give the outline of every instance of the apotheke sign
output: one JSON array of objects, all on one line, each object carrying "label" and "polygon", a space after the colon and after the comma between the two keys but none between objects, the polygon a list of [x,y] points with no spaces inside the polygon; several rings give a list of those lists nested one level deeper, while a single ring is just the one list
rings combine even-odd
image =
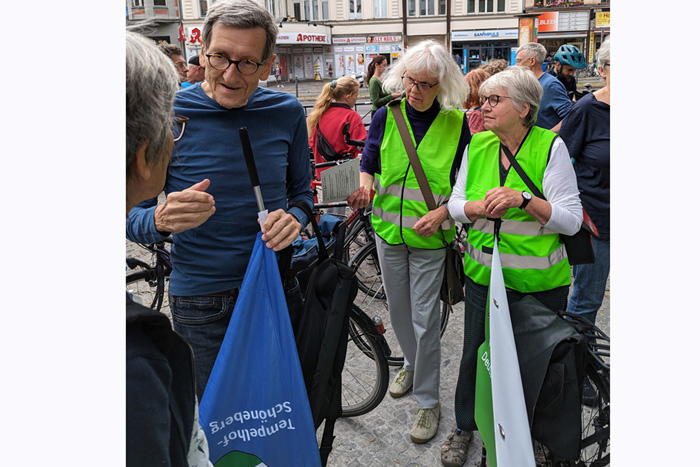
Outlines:
[{"label": "apotheke sign", "polygon": [[288,33],[278,33],[277,38],[277,44],[324,44],[329,43],[328,35],[323,33],[313,34],[290,32]]},{"label": "apotheke sign", "polygon": [[518,29],[507,29],[505,30],[489,30],[467,31],[458,31],[452,32],[452,40],[463,41],[490,40],[489,39],[518,39]]}]

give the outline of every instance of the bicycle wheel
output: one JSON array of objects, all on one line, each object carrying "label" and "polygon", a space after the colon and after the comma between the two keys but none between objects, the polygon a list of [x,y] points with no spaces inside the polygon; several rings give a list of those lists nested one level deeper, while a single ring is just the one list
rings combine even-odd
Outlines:
[{"label": "bicycle wheel", "polygon": [[585,376],[593,390],[595,394],[594,403],[589,406],[582,404],[581,410],[582,435],[580,457],[576,462],[556,458],[542,444],[535,442],[536,453],[540,451],[546,461],[537,463],[538,467],[591,467],[606,466],[610,464],[610,402],[609,373],[610,369],[609,358],[609,337],[596,326],[584,333],[587,340],[588,350],[588,360],[585,371]]},{"label": "bicycle wheel", "polygon": [[162,277],[159,281],[157,270],[154,268],[133,270],[126,273],[126,289],[131,295],[134,300],[156,311],[160,311],[164,304],[167,306],[168,299],[165,290],[165,285],[166,279]]},{"label": "bicycle wheel", "polygon": [[[400,366],[404,365],[404,359],[397,339],[393,330],[386,300],[376,248],[376,244],[372,242],[362,247],[353,257],[350,262],[350,266],[358,279],[358,293],[354,303],[367,312],[368,316],[379,317],[384,325],[386,331],[384,335],[391,352],[387,359],[390,366]],[[444,334],[451,310],[449,305],[442,302],[440,322],[440,337]]]},{"label": "bicycle wheel", "polygon": [[380,342],[381,337],[376,329],[371,327],[371,322],[361,309],[353,304],[353,311],[350,316],[350,320],[347,352],[342,375],[342,417],[348,417],[362,415],[376,408],[384,398],[389,384],[389,373],[387,360]]}]

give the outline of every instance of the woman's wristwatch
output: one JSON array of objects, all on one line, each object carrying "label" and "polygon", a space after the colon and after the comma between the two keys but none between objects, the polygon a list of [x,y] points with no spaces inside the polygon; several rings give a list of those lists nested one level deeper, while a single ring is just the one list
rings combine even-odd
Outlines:
[{"label": "woman's wristwatch", "polygon": [[528,192],[523,190],[522,194],[523,200],[519,208],[524,210],[532,198],[532,195]]}]

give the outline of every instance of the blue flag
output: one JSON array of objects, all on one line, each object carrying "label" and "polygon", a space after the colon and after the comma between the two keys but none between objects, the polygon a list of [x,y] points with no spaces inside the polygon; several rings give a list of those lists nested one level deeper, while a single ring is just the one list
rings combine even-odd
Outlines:
[{"label": "blue flag", "polygon": [[215,363],[200,405],[200,422],[206,434],[212,463],[217,467],[240,466],[263,466],[276,467],[289,466],[292,459],[295,466],[321,466],[320,456],[315,430],[277,263],[274,252],[265,246],[259,232],[227,332]]}]

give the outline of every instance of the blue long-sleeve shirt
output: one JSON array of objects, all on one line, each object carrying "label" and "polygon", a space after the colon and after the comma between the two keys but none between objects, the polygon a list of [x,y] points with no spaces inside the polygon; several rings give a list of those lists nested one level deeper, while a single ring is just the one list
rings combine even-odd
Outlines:
[{"label": "blue long-sleeve shirt", "polygon": [[[239,128],[247,127],[260,180],[263,200],[268,211],[284,209],[294,215],[303,227],[309,221],[301,209],[287,207],[297,200],[311,205],[313,201],[307,132],[302,104],[290,94],[259,87],[250,97],[246,105],[236,109],[226,109],[207,96],[198,83],[176,93],[174,112],[189,118],[183,138],[175,144],[165,184],[165,194],[181,191],[207,178],[212,182],[207,190],[216,202],[216,212],[200,226],[174,235],[171,256],[173,270],[170,280],[170,293],[175,296],[203,295],[233,289],[241,284],[259,227],[257,220],[257,205],[248,175],[239,137]],[[154,213],[157,200],[153,199],[134,207],[127,218],[127,236],[131,241],[150,243],[164,238],[155,229]]]},{"label": "blue long-sleeve shirt", "polygon": [[568,96],[564,85],[556,78],[548,73],[544,73],[539,77],[539,82],[543,89],[543,95],[541,99],[536,122],[537,126],[547,129],[552,129],[568,114],[572,107],[572,103]]}]

